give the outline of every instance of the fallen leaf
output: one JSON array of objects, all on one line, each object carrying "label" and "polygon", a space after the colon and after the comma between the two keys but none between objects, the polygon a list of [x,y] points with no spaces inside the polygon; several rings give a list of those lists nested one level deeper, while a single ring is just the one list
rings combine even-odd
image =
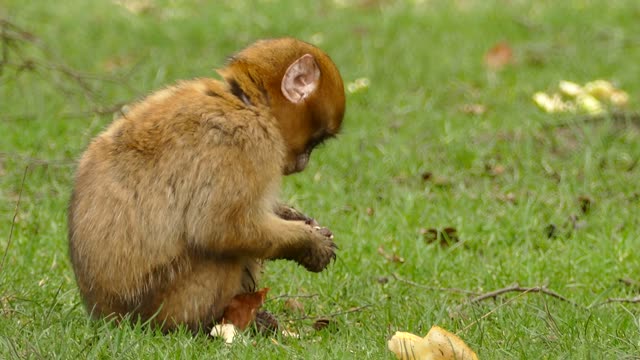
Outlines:
[{"label": "fallen leaf", "polygon": [[327,318],[319,318],[321,319],[317,319],[313,324],[312,327],[317,331],[327,328],[331,323],[331,320]]},{"label": "fallen leaf", "polygon": [[259,333],[264,334],[271,335],[277,333],[280,327],[278,320],[270,312],[266,311],[259,311],[256,313],[255,322],[256,328]]},{"label": "fallen leaf", "polygon": [[550,224],[546,226],[544,231],[546,235],[549,239],[557,237],[558,233],[557,235],[558,230],[556,225],[551,223],[552,224]]},{"label": "fallen leaf", "polygon": [[495,71],[500,70],[513,62],[513,52],[510,46],[507,42],[501,42],[496,44],[491,48],[487,52],[484,57],[485,66],[491,70]]},{"label": "fallen leaf", "polygon": [[434,228],[430,228],[426,229],[424,228],[420,229],[420,233],[424,239],[427,244],[438,243],[442,247],[447,247],[451,245],[460,241],[457,232],[456,228],[452,227],[446,227],[440,231]]},{"label": "fallen leaf", "polygon": [[288,311],[292,313],[304,313],[304,307],[302,303],[295,299],[291,298],[290,298],[286,300],[284,304],[284,308]]},{"label": "fallen leaf", "polygon": [[404,263],[405,259],[399,256],[395,253],[391,254],[387,253],[384,249],[383,246],[379,246],[377,250],[379,254],[383,256],[385,259],[391,262],[398,263]]},{"label": "fallen leaf", "polygon": [[373,216],[375,214],[375,210],[373,208],[369,207],[367,207],[366,210],[367,215],[369,216]]},{"label": "fallen leaf", "polygon": [[592,201],[590,197],[583,195],[578,198],[580,209],[583,214],[587,214],[590,210],[592,205]]},{"label": "fallen leaf", "polygon": [[477,360],[478,358],[474,351],[469,348],[458,336],[443,329],[437,326],[433,326],[425,338],[406,332],[396,332],[394,336],[388,341],[388,348],[395,353],[398,359],[409,360]]},{"label": "fallen leaf", "polygon": [[239,294],[234,297],[225,309],[222,319],[222,324],[233,324],[238,330],[244,330],[255,320],[257,311],[263,304],[269,288],[265,288],[256,292]]},{"label": "fallen leaf", "polygon": [[481,104],[464,104],[460,109],[463,113],[471,115],[482,115],[487,112],[487,108],[485,105]]}]

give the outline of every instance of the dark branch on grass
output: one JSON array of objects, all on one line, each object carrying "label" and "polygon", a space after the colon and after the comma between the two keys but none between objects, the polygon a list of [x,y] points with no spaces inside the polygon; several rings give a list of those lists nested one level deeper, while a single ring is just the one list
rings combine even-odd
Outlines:
[{"label": "dark branch on grass", "polygon": [[[61,76],[46,77],[45,80],[50,82],[63,92],[74,94],[78,92],[68,90],[66,86],[67,82],[62,80],[67,80],[79,87],[86,98],[94,103],[99,103],[99,96],[96,85],[91,82],[98,81],[109,82],[121,85],[133,90],[126,80],[137,65],[133,66],[129,72],[123,76],[103,76],[81,72],[61,62],[47,60],[56,58],[54,52],[50,49],[36,36],[5,18],[0,18],[0,43],[2,47],[0,55],[0,76],[5,68],[15,69],[16,73],[28,71],[42,76],[40,69],[52,74],[57,74]],[[29,53],[23,50],[27,47],[35,47],[40,53],[36,60]],[[90,113],[101,113],[99,106]]]},{"label": "dark branch on grass", "polygon": [[430,286],[421,284],[402,278],[396,273],[391,274],[395,280],[423,289],[434,291],[448,292],[464,294],[469,295],[476,295],[479,293],[472,291],[463,289],[455,288],[446,288]]},{"label": "dark branch on grass", "polygon": [[596,305],[596,306],[600,306],[612,303],[630,303],[628,304],[640,303],[640,296],[635,296],[637,297],[629,298],[609,298],[605,301]]},{"label": "dark branch on grass", "polygon": [[[88,110],[84,111],[70,112],[63,112],[56,116],[59,118],[69,118],[67,119],[82,118],[89,117],[94,115],[101,116],[118,114],[119,115],[123,115],[123,109],[128,103],[124,102],[120,102],[113,105],[107,106],[97,106]],[[26,119],[35,119],[38,115],[31,113],[26,113],[22,114],[9,115],[5,114],[1,115],[3,120],[8,121],[12,121]]]},{"label": "dark branch on grass", "polygon": [[68,167],[72,166],[76,163],[71,160],[49,160],[36,158],[14,153],[0,152],[0,159],[18,159],[23,162],[26,162],[28,167],[33,165],[38,166],[64,167]]},{"label": "dark branch on grass", "polygon": [[319,294],[303,294],[297,295],[284,294],[273,297],[272,297],[264,301],[264,303],[279,299],[289,299],[294,298],[292,299],[303,298],[314,298],[319,296]]},{"label": "dark branch on grass", "polygon": [[29,169],[29,164],[25,168],[16,204],[13,218],[11,223],[9,236],[4,252],[2,260],[0,264],[0,275],[4,268],[8,252],[10,248],[12,242],[14,229],[19,210],[21,200],[25,182],[27,173]]},{"label": "dark branch on grass", "polygon": [[639,288],[640,288],[640,281],[629,278],[622,278],[618,281],[628,286]]},{"label": "dark branch on grass", "polygon": [[352,308],[346,310],[337,312],[324,315],[309,315],[296,318],[285,319],[284,321],[291,322],[306,320],[313,320],[322,319],[333,318],[338,316],[361,311],[365,309],[369,308],[373,306],[373,304],[369,304],[361,306]]},{"label": "dark branch on grass", "polygon": [[521,287],[517,282],[507,287],[488,292],[473,298],[469,300],[469,303],[477,303],[489,299],[494,299],[501,295],[511,292],[530,293],[539,293],[550,296],[557,299],[571,304],[578,307],[581,306],[569,299],[549,289],[545,286],[525,287]]}]

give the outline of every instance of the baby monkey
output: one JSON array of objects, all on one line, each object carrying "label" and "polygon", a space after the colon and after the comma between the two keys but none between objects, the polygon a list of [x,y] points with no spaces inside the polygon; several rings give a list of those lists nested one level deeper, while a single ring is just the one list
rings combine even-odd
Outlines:
[{"label": "baby monkey", "polygon": [[88,311],[97,317],[129,315],[168,331],[182,324],[195,331],[208,328],[218,321],[234,296],[255,291],[264,260],[285,259],[294,261],[313,272],[321,272],[335,256],[335,246],[331,232],[303,214],[278,202],[277,198],[282,176],[303,171],[315,146],[339,133],[345,109],[345,97],[342,79],[333,61],[317,47],[292,38],[257,41],[233,56],[219,73],[225,81],[204,78],[182,82],[154,93],[132,107],[92,141],[79,161],[68,213],[69,246],[72,263],[79,289]]}]

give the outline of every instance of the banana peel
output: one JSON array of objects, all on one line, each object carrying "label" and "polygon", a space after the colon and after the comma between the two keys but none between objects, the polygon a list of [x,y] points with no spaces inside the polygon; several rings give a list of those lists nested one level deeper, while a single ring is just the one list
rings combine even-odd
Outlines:
[{"label": "banana peel", "polygon": [[388,348],[396,354],[397,359],[408,360],[478,360],[477,355],[458,336],[438,326],[433,326],[424,338],[414,334],[406,332],[396,332],[394,336],[388,341]]}]

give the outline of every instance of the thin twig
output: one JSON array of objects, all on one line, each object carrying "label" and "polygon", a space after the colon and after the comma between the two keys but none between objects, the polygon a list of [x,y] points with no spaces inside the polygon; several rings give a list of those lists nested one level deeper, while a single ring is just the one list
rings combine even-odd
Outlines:
[{"label": "thin twig", "polygon": [[618,281],[628,286],[639,288],[640,286],[640,281],[629,278],[622,278]]},{"label": "thin twig", "polygon": [[501,308],[507,305],[528,293],[529,292],[525,291],[514,297],[502,303],[482,316],[456,332],[456,335],[459,335],[467,330],[482,320],[488,317],[495,312]]},{"label": "thin twig", "polygon": [[338,316],[347,314],[361,311],[365,309],[373,306],[373,304],[369,304],[361,306],[352,308],[350,309],[325,315],[315,315],[317,316],[309,315],[296,318],[287,319],[284,321],[291,322],[311,319],[332,318]]},{"label": "thin twig", "polygon": [[[94,115],[102,116],[107,115],[112,115],[117,113],[121,113],[124,106],[127,105],[127,102],[122,102],[107,106],[98,106],[85,111],[69,112],[63,112],[57,115],[58,118],[81,118],[88,117]],[[24,113],[22,114],[1,114],[0,117],[1,118],[6,121],[12,121],[24,119],[35,119],[38,115],[31,113]]]},{"label": "thin twig", "polygon": [[13,234],[14,229],[19,210],[19,208],[23,191],[27,173],[29,169],[29,164],[25,168],[16,204],[14,214],[10,228],[10,232],[3,256],[2,261],[0,264],[0,275],[4,268],[4,267],[8,252],[12,242]]},{"label": "thin twig", "polygon": [[19,154],[15,153],[0,152],[0,159],[18,159],[23,162],[26,162],[28,166],[35,165],[40,165],[54,167],[69,167],[74,165],[76,161],[70,160],[51,160],[41,159]]},{"label": "thin twig", "polygon": [[292,299],[303,298],[312,298],[317,297],[320,295],[316,293],[317,294],[304,294],[296,295],[284,294],[273,297],[270,298],[264,301],[264,303],[279,299],[287,299],[294,298]]},{"label": "thin twig", "polygon": [[433,291],[437,291],[457,293],[465,294],[470,295],[478,295],[478,293],[473,291],[463,289],[455,288],[444,288],[425,285],[414,282],[401,277],[396,273],[391,274],[395,280],[420,288]]},{"label": "thin twig", "polygon": [[569,303],[575,306],[579,306],[578,304],[571,300],[553,291],[548,289],[544,286],[528,287],[521,287],[519,284],[515,283],[507,287],[489,292],[473,298],[469,300],[469,303],[475,303],[480,302],[487,299],[494,298],[509,292],[537,293],[541,293]]},{"label": "thin twig", "polygon": [[596,306],[600,306],[605,305],[611,303],[640,303],[640,296],[635,296],[637,297],[629,298],[609,298],[603,302],[596,305]]}]

